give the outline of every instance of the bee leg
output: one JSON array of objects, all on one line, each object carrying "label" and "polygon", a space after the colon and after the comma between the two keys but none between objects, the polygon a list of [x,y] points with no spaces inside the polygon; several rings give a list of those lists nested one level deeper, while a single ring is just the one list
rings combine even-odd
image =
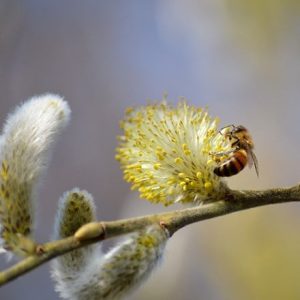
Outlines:
[{"label": "bee leg", "polygon": [[221,156],[228,155],[236,151],[236,149],[230,149],[232,150],[221,152],[209,152],[210,155],[215,156]]},{"label": "bee leg", "polygon": [[233,138],[237,138],[236,139],[237,140],[232,143],[232,147],[235,147],[236,151],[237,149],[238,148],[239,148],[241,144],[241,142],[238,138],[235,137]]}]

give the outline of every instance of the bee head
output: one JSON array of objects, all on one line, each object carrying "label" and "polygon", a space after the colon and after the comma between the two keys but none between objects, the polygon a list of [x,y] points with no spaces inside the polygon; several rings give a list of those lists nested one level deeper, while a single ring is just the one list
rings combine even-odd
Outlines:
[{"label": "bee head", "polygon": [[243,125],[239,125],[237,126],[236,126],[233,128],[232,133],[243,133],[243,132],[247,133],[248,131]]}]

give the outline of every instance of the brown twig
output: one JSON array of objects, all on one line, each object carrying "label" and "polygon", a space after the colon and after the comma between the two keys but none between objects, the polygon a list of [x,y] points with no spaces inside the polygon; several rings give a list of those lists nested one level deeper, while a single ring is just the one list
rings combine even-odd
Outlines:
[{"label": "brown twig", "polygon": [[139,230],[154,223],[162,224],[167,228],[171,235],[184,226],[200,221],[259,206],[289,202],[300,201],[300,184],[290,188],[271,189],[263,191],[236,191],[230,190],[224,200],[215,201],[205,205],[164,213],[114,221],[89,223],[83,226],[76,232],[74,236],[40,245],[37,248],[36,254],[27,257],[15,265],[0,273],[0,286],[24,274],[46,262],[56,257],[78,248],[103,240]]}]

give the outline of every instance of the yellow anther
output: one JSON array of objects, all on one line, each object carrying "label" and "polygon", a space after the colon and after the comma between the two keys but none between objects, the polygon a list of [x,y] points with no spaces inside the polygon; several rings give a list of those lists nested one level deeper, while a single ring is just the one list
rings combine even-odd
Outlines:
[{"label": "yellow anther", "polygon": [[179,164],[183,162],[182,158],[178,157],[174,159],[174,162],[177,164]]},{"label": "yellow anther", "polygon": [[183,151],[184,150],[188,150],[188,148],[187,144],[182,144]]},{"label": "yellow anther", "polygon": [[208,164],[209,166],[213,164],[215,162],[211,159],[210,158],[207,162],[207,166]]},{"label": "yellow anther", "polygon": [[169,178],[167,182],[168,185],[171,185],[175,183],[176,181],[176,179],[174,178]]},{"label": "yellow anther", "polygon": [[196,174],[196,177],[199,179],[203,178],[202,177],[202,172],[198,171]]},{"label": "yellow anther", "polygon": [[135,180],[135,175],[134,177],[133,175],[129,177],[128,180],[130,182],[134,182]]},{"label": "yellow anther", "polygon": [[119,161],[121,160],[121,155],[117,154],[116,153],[115,158],[118,162]]},{"label": "yellow anther", "polygon": [[184,154],[186,155],[190,155],[191,153],[191,151],[189,150],[184,150]]},{"label": "yellow anther", "polygon": [[170,187],[167,191],[168,196],[169,195],[173,195],[175,193],[175,189],[172,187]]},{"label": "yellow anther", "polygon": [[126,107],[125,114],[127,114],[127,115],[134,111],[134,108],[132,107],[128,107],[127,109]]},{"label": "yellow anther", "polygon": [[159,163],[155,163],[157,164],[154,164],[153,168],[156,170],[158,170],[161,166],[161,164]]},{"label": "yellow anther", "polygon": [[189,184],[190,187],[195,187],[196,185],[197,184],[193,181],[189,182]]},{"label": "yellow anther", "polygon": [[147,192],[146,191],[146,187],[141,187],[137,190],[141,193]]},{"label": "yellow anther", "polygon": [[211,182],[205,182],[204,187],[207,191],[210,191],[211,190],[213,186]]},{"label": "yellow anther", "polygon": [[131,190],[135,190],[139,188],[139,184],[134,184],[131,186]]}]

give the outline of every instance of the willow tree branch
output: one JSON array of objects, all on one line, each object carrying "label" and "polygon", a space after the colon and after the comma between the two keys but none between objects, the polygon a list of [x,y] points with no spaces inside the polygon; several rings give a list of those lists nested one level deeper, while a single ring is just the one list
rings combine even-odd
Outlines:
[{"label": "willow tree branch", "polygon": [[229,190],[226,196],[223,200],[216,201],[209,204],[170,212],[151,215],[114,221],[89,223],[83,226],[73,236],[63,239],[47,243],[37,246],[36,254],[27,257],[15,265],[0,273],[0,286],[26,273],[44,263],[56,257],[78,248],[110,238],[142,229],[149,225],[156,223],[163,224],[168,230],[171,235],[184,226],[200,221],[255,207],[272,204],[289,202],[300,201],[300,184],[290,188],[285,188],[271,189],[263,191],[237,191]]}]

